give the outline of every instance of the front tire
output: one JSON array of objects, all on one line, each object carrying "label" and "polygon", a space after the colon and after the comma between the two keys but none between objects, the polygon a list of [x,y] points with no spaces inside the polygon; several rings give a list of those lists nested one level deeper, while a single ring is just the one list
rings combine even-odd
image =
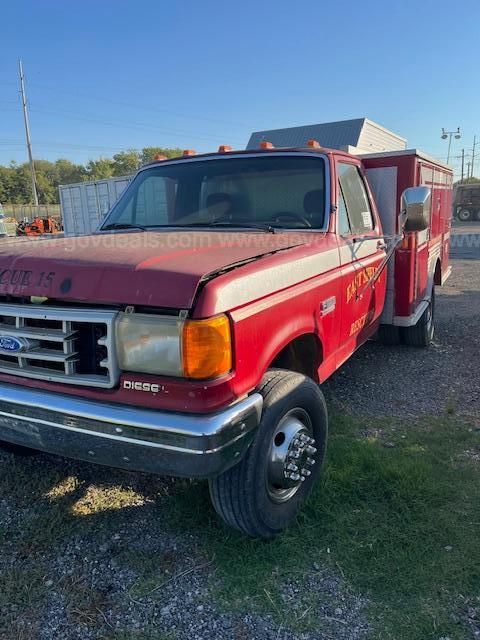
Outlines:
[{"label": "front tire", "polygon": [[270,539],[282,532],[295,517],[318,477],[324,461],[328,428],[327,411],[323,393],[314,381],[298,373],[281,370],[270,370],[265,376],[258,390],[264,398],[262,418],[255,438],[241,462],[209,482],[210,494],[214,508],[227,524],[254,538]]},{"label": "front tire", "polygon": [[428,347],[431,343],[433,339],[435,328],[435,288],[432,284],[432,290],[430,300],[427,308],[418,321],[417,324],[411,327],[404,327],[402,333],[405,344],[416,347]]}]

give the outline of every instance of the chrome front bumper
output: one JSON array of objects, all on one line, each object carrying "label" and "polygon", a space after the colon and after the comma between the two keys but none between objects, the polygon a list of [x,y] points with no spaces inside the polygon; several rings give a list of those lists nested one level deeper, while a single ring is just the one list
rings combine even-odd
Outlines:
[{"label": "chrome front bumper", "polygon": [[198,415],[164,412],[116,404],[100,403],[8,384],[0,384],[0,440],[51,453],[119,468],[183,477],[215,477],[239,461],[251,442],[261,417],[263,398],[258,392],[215,414]]}]

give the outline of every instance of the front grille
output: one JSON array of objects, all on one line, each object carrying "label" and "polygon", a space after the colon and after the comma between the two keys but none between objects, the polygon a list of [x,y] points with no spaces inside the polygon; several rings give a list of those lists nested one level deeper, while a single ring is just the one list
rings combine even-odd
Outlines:
[{"label": "front grille", "polygon": [[117,314],[113,311],[51,307],[44,306],[0,304],[0,372],[32,378],[80,385],[111,388],[118,382],[119,373],[116,357],[114,337],[114,321]]}]

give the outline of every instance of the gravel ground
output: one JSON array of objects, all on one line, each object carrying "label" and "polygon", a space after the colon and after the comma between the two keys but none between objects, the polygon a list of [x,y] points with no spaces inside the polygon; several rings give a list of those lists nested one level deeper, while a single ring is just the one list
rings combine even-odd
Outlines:
[{"label": "gravel ground", "polygon": [[[280,586],[286,614],[283,621],[246,610],[242,613],[224,613],[211,594],[213,585],[222,592],[207,548],[199,535],[182,532],[174,535],[162,523],[162,500],[175,499],[175,483],[159,478],[118,472],[48,456],[41,456],[21,462],[24,470],[31,464],[36,477],[62,478],[49,493],[39,493],[0,498],[0,529],[24,531],[40,518],[47,499],[58,505],[58,527],[69,527],[75,516],[88,516],[91,524],[80,534],[64,535],[41,551],[20,545],[13,539],[5,541],[0,559],[0,574],[4,576],[19,570],[31,576],[31,590],[43,593],[39,611],[7,604],[0,614],[0,639],[5,640],[53,640],[142,639],[168,640],[361,640],[368,636],[367,601],[352,593],[341,577],[314,562],[309,572]],[[428,351],[404,347],[389,348],[370,341],[324,386],[331,403],[345,411],[366,416],[413,416],[456,412],[480,424],[480,340],[478,331],[480,312],[480,263],[473,258],[470,245],[466,255],[459,243],[454,250],[464,258],[453,260],[453,273],[446,287],[438,290],[436,338]],[[289,629],[308,615],[322,631],[294,633]],[[465,607],[471,628],[477,629],[477,610]],[[0,451],[0,469],[12,466],[13,457]],[[120,506],[105,526],[106,513],[114,502]],[[12,626],[2,629],[2,617]],[[316,605],[313,611],[310,602],[314,593]],[[162,579],[158,575],[158,562],[162,568]]]},{"label": "gravel ground", "polygon": [[[181,535],[170,541],[164,534],[150,549],[161,555],[167,553],[175,558],[175,573],[179,578],[167,575],[163,584],[155,585],[147,595],[130,595],[129,591],[135,588],[136,575],[134,571],[124,569],[112,556],[116,543],[134,543],[126,529],[116,541],[106,541],[102,547],[108,549],[99,553],[94,541],[77,540],[75,546],[69,545],[64,554],[54,557],[51,576],[60,575],[59,581],[51,580],[62,587],[71,575],[76,581],[80,575],[80,587],[98,594],[98,608],[88,611],[74,608],[61,591],[52,586],[44,607],[39,627],[39,640],[86,640],[103,638],[105,633],[131,631],[132,637],[167,638],[169,632],[175,640],[223,640],[228,637],[243,640],[316,640],[327,638],[342,640],[363,640],[369,627],[364,619],[365,600],[343,594],[339,579],[324,571],[317,572],[300,583],[283,584],[282,597],[289,609],[298,612],[298,617],[308,610],[303,593],[315,593],[326,603],[317,609],[316,615],[321,622],[322,633],[294,633],[286,628],[292,624],[291,619],[279,624],[269,615],[221,613],[216,606],[211,591],[211,574],[208,563],[198,564],[192,554],[196,539],[182,539]],[[89,617],[97,621],[97,630],[92,627]],[[145,541],[136,544],[145,551]],[[132,635],[147,630],[145,635]]]},{"label": "gravel ground", "polygon": [[[201,533],[172,532],[161,517],[175,499],[181,483],[162,478],[113,470],[51,456],[43,455],[20,460],[16,473],[32,464],[37,477],[47,479],[48,492],[34,480],[23,490],[17,490],[15,498],[0,499],[0,528],[14,533],[1,543],[0,568],[4,591],[13,593],[10,598],[0,593],[0,640],[226,640],[365,640],[369,629],[366,614],[367,601],[351,592],[339,575],[315,562],[297,578],[281,583],[280,595],[283,614],[276,603],[277,617],[255,613],[255,607],[246,607],[238,613],[226,612],[216,603],[224,588],[215,575],[215,558],[204,554],[212,553]],[[48,523],[54,522],[60,531],[43,530],[37,523],[48,508]],[[16,462],[12,455],[0,452],[0,472]],[[308,616],[309,625],[322,631],[291,632]],[[33,537],[20,535],[31,528]],[[273,566],[272,575],[279,570]]]}]

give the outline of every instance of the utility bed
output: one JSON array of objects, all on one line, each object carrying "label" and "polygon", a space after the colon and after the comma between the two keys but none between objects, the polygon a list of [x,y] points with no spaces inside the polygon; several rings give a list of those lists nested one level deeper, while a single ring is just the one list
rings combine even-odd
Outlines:
[{"label": "utility bed", "polygon": [[407,232],[403,242],[397,248],[394,260],[389,265],[387,284],[387,299],[382,317],[382,324],[401,326],[409,326],[416,323],[418,316],[424,305],[422,304],[432,284],[442,284],[450,274],[449,255],[452,202],[452,191],[453,175],[452,168],[417,149],[369,154],[361,156],[371,188],[376,200],[385,235],[395,235],[398,231],[398,213],[401,208],[401,194],[409,186],[428,186],[432,191],[430,221],[429,228],[421,232]]}]

